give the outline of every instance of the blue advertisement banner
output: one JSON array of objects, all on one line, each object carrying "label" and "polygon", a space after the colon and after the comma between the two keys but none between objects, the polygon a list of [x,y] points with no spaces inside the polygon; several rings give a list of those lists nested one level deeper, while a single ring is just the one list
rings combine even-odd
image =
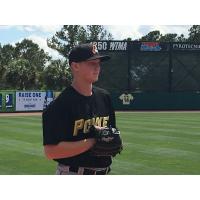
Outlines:
[{"label": "blue advertisement banner", "polygon": [[14,105],[13,98],[13,94],[7,94],[5,95],[6,101],[6,110],[8,108],[12,108]]},{"label": "blue advertisement banner", "polygon": [[53,91],[49,90],[47,90],[46,93],[44,103],[43,108],[46,108],[54,99],[54,95]]},{"label": "blue advertisement banner", "polygon": [[0,111],[2,108],[2,94],[0,94]]}]

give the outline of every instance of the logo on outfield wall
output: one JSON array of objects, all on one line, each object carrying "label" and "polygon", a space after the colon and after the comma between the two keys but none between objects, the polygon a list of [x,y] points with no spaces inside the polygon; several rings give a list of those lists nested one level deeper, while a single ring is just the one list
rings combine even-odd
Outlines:
[{"label": "logo on outfield wall", "polygon": [[96,46],[99,51],[125,51],[127,50],[127,46],[128,46],[126,41],[98,41],[96,42],[92,42],[92,44]]},{"label": "logo on outfield wall", "polygon": [[173,50],[200,50],[200,44],[195,44],[181,43],[174,43],[173,46]]},{"label": "logo on outfield wall", "polygon": [[17,91],[16,94],[16,111],[36,111],[43,110],[44,100],[45,100],[46,92],[36,91]]},{"label": "logo on outfield wall", "polygon": [[133,98],[132,94],[127,93],[123,93],[119,98],[121,100],[122,100],[123,105],[130,105],[131,101],[133,101],[134,97]]},{"label": "logo on outfield wall", "polygon": [[54,96],[53,91],[49,90],[47,91],[46,92],[46,93],[44,101],[43,108],[45,108],[54,100]]},{"label": "logo on outfield wall", "polygon": [[2,109],[2,94],[0,94],[0,109]]},{"label": "logo on outfield wall", "polygon": [[140,49],[142,51],[161,51],[162,47],[161,49],[159,42],[142,42]]},{"label": "logo on outfield wall", "polygon": [[13,106],[13,94],[7,94],[5,95],[6,103],[6,108],[12,108]]}]

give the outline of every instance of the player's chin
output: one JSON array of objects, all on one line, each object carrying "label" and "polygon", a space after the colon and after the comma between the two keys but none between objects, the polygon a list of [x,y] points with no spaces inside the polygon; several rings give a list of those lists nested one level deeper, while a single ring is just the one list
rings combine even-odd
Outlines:
[{"label": "player's chin", "polygon": [[94,79],[90,82],[94,83],[98,81],[98,78]]},{"label": "player's chin", "polygon": [[94,82],[98,81],[98,75],[94,76],[93,75],[92,82]]}]

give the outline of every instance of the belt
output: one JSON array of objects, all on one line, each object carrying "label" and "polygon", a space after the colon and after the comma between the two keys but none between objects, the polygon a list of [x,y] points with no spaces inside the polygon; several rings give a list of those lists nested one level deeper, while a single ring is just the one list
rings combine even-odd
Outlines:
[{"label": "belt", "polygon": [[98,169],[98,170],[94,168],[95,169],[80,167],[74,167],[70,166],[69,169],[69,171],[77,173],[80,171],[82,171],[82,173],[80,174],[87,175],[104,175],[109,173],[110,169],[109,167],[104,169]]},{"label": "belt", "polygon": [[110,171],[110,167],[104,168],[92,168],[80,167],[68,166],[61,164],[59,164],[58,167],[60,170],[69,171],[67,172],[72,172],[82,175],[104,175],[109,173]]}]

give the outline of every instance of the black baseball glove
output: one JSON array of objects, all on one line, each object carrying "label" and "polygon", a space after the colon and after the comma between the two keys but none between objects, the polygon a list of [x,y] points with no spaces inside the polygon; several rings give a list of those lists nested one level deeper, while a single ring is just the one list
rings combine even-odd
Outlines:
[{"label": "black baseball glove", "polygon": [[100,128],[102,129],[95,128],[95,126],[91,126],[90,131],[94,134],[96,139],[96,143],[91,150],[92,155],[99,156],[110,156],[114,157],[115,156],[122,151],[123,147],[122,140],[120,136],[120,132],[118,129],[110,127]]}]

